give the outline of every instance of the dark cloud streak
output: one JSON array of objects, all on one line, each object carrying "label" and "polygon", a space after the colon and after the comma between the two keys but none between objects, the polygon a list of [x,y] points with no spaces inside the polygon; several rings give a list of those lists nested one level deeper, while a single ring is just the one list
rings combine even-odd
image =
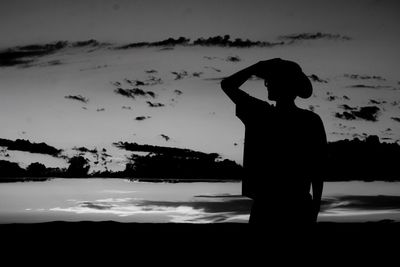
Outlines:
[{"label": "dark cloud streak", "polygon": [[85,104],[89,102],[89,99],[81,95],[70,95],[66,96],[63,98],[67,99],[79,101],[85,103]]},{"label": "dark cloud streak", "polygon": [[347,105],[342,105],[343,109],[343,106],[347,106],[348,107],[347,111],[345,111],[341,113],[337,112],[334,114],[336,118],[344,119],[345,120],[354,120],[359,119],[368,121],[375,122],[378,120],[378,116],[380,111],[380,108],[376,106],[368,106],[362,107],[355,109],[348,106]]},{"label": "dark cloud streak", "polygon": [[130,88],[126,89],[120,88],[118,88],[114,90],[114,93],[123,96],[134,99],[139,96],[141,97],[145,97],[149,96],[153,98],[157,97],[156,96],[154,92],[150,91],[145,91],[139,88]]},{"label": "dark cloud streak", "polygon": [[29,140],[17,139],[14,141],[6,139],[1,139],[0,137],[0,147],[4,147],[10,150],[23,151],[33,153],[41,154],[45,154],[56,157],[59,157],[62,150],[46,144],[47,143],[41,142],[43,143],[31,143]]},{"label": "dark cloud streak", "polygon": [[299,41],[308,40],[337,40],[346,41],[351,40],[351,38],[347,36],[338,34],[325,33],[319,32],[315,32],[317,33],[306,33],[292,34],[279,36],[279,39],[284,40],[286,40],[292,43]]}]

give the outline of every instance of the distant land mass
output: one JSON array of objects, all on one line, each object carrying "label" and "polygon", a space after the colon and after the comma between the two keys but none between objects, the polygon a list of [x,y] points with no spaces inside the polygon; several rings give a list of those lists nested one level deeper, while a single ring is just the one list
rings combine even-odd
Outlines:
[{"label": "distant land mass", "polygon": [[[67,159],[69,164],[68,168],[49,168],[38,162],[31,163],[27,168],[21,168],[18,163],[0,159],[0,182],[27,181],[40,181],[55,177],[66,178],[125,178],[154,181],[177,180],[196,180],[200,179],[215,180],[241,180],[244,174],[242,166],[231,160],[222,158],[218,153],[206,153],[187,149],[123,142],[115,142],[114,146],[132,152],[123,171],[110,171],[110,170],[90,172],[90,161],[82,155],[72,157]],[[357,138],[329,142],[327,146],[327,154],[324,167],[326,171],[321,174],[325,181],[349,181],[353,180],[372,181],[400,181],[400,176],[398,170],[398,161],[400,157],[400,145],[396,143],[390,143],[380,142],[378,136],[371,135],[363,140]],[[46,146],[44,143],[36,144],[23,140],[12,141],[0,138],[0,146],[10,149],[17,149],[27,151],[39,151],[46,154],[59,155],[60,151],[55,148]],[[313,168],[312,163],[308,168]],[[142,156],[143,152],[148,153]],[[138,152],[142,154],[134,154]]]}]

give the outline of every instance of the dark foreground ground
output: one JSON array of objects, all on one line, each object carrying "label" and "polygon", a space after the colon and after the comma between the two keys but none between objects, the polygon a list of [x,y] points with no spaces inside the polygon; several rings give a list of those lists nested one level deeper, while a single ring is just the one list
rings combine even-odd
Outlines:
[{"label": "dark foreground ground", "polygon": [[248,224],[152,224],[105,222],[56,222],[32,224],[6,224],[0,225],[2,256],[11,253],[15,253],[25,260],[27,254],[42,257],[49,255],[55,256],[59,259],[71,259],[79,255],[97,261],[108,258],[132,260],[137,257],[145,257],[148,262],[171,260],[181,261],[185,258],[191,260],[187,265],[192,265],[196,262],[217,257],[224,262],[233,262],[240,261],[246,263],[262,259],[278,258],[283,261],[304,259],[314,261],[317,257],[329,262],[349,255],[359,260],[367,260],[371,257],[378,258],[381,263],[394,255],[397,259],[400,249],[400,223],[383,221],[375,223],[320,223],[310,228],[291,230],[287,227],[254,229]]}]

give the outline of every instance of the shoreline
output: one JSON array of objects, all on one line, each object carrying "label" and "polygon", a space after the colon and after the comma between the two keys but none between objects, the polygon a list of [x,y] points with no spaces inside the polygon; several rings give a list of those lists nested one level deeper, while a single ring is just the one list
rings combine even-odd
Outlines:
[{"label": "shoreline", "polygon": [[40,177],[36,178],[28,177],[23,177],[21,178],[0,178],[0,183],[6,183],[29,182],[43,182],[55,179],[113,179],[117,179],[128,180],[132,182],[139,182],[162,183],[193,183],[200,182],[219,183],[230,182],[228,183],[236,182],[240,182],[243,180],[231,179],[196,179],[186,178],[188,179],[182,178],[138,178],[116,177]]},{"label": "shoreline", "polygon": [[[0,176],[0,184],[5,183],[33,182],[44,182],[55,179],[117,179],[128,180],[132,182],[138,182],[161,183],[193,183],[200,182],[219,183],[230,182],[228,183],[237,182],[242,182],[242,179],[216,179],[210,178],[209,179],[203,178],[168,178],[140,178],[118,177],[31,177],[1,178]],[[374,180],[368,179],[363,179],[343,180],[337,179],[339,180],[327,180],[323,183],[338,182],[361,182],[370,183],[377,182],[396,183],[400,182],[400,180],[388,180],[378,179]]]}]

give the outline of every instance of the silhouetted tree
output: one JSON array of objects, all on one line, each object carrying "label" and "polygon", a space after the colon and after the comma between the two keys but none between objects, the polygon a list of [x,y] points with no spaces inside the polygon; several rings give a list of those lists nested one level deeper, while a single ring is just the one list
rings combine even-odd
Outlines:
[{"label": "silhouetted tree", "polygon": [[37,162],[33,163],[32,163],[27,167],[26,171],[27,171],[26,175],[30,177],[42,177],[46,175],[47,171],[47,169],[45,165]]},{"label": "silhouetted tree", "polygon": [[81,156],[76,156],[69,159],[69,164],[70,164],[67,170],[67,177],[77,177],[75,178],[87,177],[90,166],[89,165],[89,160]]},{"label": "silhouetted tree", "polygon": [[17,163],[4,160],[0,160],[0,177],[5,177],[3,178],[12,177],[21,177],[25,175],[25,170],[18,165],[20,164]]}]

